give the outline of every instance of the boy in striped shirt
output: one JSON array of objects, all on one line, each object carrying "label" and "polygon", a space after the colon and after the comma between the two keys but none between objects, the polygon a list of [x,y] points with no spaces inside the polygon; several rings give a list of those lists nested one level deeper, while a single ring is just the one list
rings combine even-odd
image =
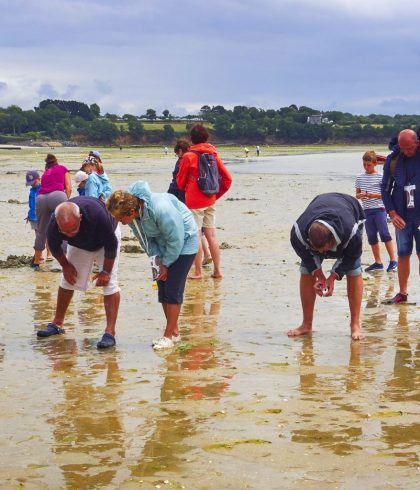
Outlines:
[{"label": "boy in striped shirt", "polygon": [[377,157],[375,151],[367,151],[363,156],[363,165],[366,173],[358,175],[355,182],[356,194],[356,198],[361,200],[366,217],[365,228],[369,243],[371,247],[375,262],[365,269],[366,272],[382,270],[384,267],[381,258],[378,234],[384,243],[389,256],[390,261],[387,270],[388,273],[397,269],[397,265],[392,238],[389,231],[387,223],[387,216],[381,194],[381,189],[382,175],[376,171]]}]

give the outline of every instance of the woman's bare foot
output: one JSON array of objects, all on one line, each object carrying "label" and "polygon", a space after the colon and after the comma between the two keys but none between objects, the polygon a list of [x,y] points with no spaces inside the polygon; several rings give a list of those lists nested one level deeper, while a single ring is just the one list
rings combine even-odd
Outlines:
[{"label": "woman's bare foot", "polygon": [[215,279],[219,279],[222,278],[222,274],[220,273],[214,273],[210,276]]},{"label": "woman's bare foot", "polygon": [[365,339],[365,335],[364,334],[359,326],[356,327],[352,328],[351,329],[351,334],[352,340],[363,340]]},{"label": "woman's bare foot", "polygon": [[201,274],[199,275],[193,274],[189,274],[188,277],[188,279],[202,279],[202,275]]},{"label": "woman's bare foot", "polygon": [[301,325],[301,326],[295,329],[289,330],[287,333],[288,336],[291,337],[303,335],[308,335],[312,333],[312,327],[310,327],[305,325]]}]

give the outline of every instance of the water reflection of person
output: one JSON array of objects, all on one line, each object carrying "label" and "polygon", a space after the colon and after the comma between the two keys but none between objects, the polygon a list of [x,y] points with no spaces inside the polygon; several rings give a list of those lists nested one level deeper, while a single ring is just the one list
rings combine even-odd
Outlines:
[{"label": "water reflection of person", "polygon": [[160,399],[160,415],[154,422],[155,428],[145,445],[138,466],[132,470],[132,476],[139,477],[152,476],[160,471],[176,471],[180,469],[184,454],[194,448],[183,441],[195,433],[203,421],[203,414],[198,415],[196,410],[185,409],[186,400],[193,402],[197,400],[219,398],[229,385],[227,376],[220,376],[215,370],[229,363],[223,357],[224,353],[217,346],[216,338],[217,319],[220,309],[220,282],[209,281],[209,285],[190,283],[186,293],[186,299],[183,310],[183,315],[188,321],[188,332],[182,331],[184,342],[180,348],[165,357],[167,371],[161,388]]},{"label": "water reflection of person", "polygon": [[[101,488],[111,483],[125,455],[123,443],[124,439],[124,432],[121,421],[118,402],[123,380],[119,371],[117,351],[107,351],[99,360],[95,356],[93,365],[89,365],[89,349],[84,349],[90,341],[86,338],[81,339],[82,349],[75,338],[57,336],[53,342],[35,343],[33,347],[48,359],[52,370],[62,381],[62,396],[56,405],[48,409],[48,421],[53,427],[52,432],[55,440],[52,444],[52,449],[57,455],[67,488]],[[37,275],[36,280],[34,299],[31,303],[36,322],[45,322],[54,310],[55,302],[48,284]],[[78,309],[79,324],[89,326],[96,317],[104,315],[101,301],[97,301],[94,293],[87,292],[90,303],[88,309]]]},{"label": "water reflection of person", "polygon": [[[328,376],[322,368],[316,366],[316,362],[312,337],[302,337],[302,347],[298,357],[299,362],[300,390],[302,394],[302,399],[312,404],[323,404],[333,401],[339,410],[341,405],[348,411],[348,404],[345,398],[341,402],[338,393],[343,391],[337,385],[337,375],[333,372]],[[323,425],[321,421],[313,424],[311,419],[308,423],[306,416],[296,429],[292,430],[291,440],[298,443],[311,444],[317,444],[322,447],[328,449],[339,455],[345,455],[351,453],[355,448],[359,448],[358,443],[362,435],[362,426],[345,426],[342,420],[339,426],[329,423]],[[346,393],[360,388],[366,371],[360,367],[361,359],[360,353],[365,345],[359,343],[350,342],[350,355],[348,371],[342,379]]]},{"label": "water reflection of person", "polygon": [[[76,341],[61,336],[55,342],[44,344],[40,347],[51,358],[55,357],[54,370],[63,375],[63,399],[53,407],[52,414],[48,421],[52,425],[55,442],[51,449],[58,455],[58,459],[67,487],[88,489],[109,486],[125,456],[124,443],[124,431],[121,420],[118,400],[123,380],[119,371],[117,351],[109,351],[91,367],[78,363]],[[105,383],[99,381],[105,371]]]},{"label": "water reflection of person", "polygon": [[419,378],[420,370],[420,342],[414,342],[410,345],[410,337],[408,329],[408,309],[404,306],[400,307],[399,315],[395,337],[395,355],[393,371],[391,376],[387,383],[387,387],[384,393],[384,400],[396,402],[406,401],[410,400],[420,402]]},{"label": "water reflection of person", "polygon": [[[395,336],[395,355],[393,371],[386,383],[386,387],[382,397],[383,403],[398,402],[391,409],[397,416],[402,402],[406,404],[417,404],[420,400],[420,343],[416,334],[410,336],[407,317],[409,310],[406,306],[400,306],[399,315]],[[399,465],[419,467],[420,459],[419,454],[416,448],[420,439],[420,422],[402,424],[398,416],[384,418],[381,422],[382,435],[381,439],[390,451],[394,450]],[[409,342],[415,337],[415,341]]]}]

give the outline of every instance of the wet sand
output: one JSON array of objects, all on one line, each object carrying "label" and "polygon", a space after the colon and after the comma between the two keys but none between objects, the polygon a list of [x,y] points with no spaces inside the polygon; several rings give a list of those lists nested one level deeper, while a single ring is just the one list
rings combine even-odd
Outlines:
[{"label": "wet sand", "polygon": [[[354,175],[358,172],[361,153],[253,158],[247,163],[233,152],[225,155],[235,179],[230,192],[217,204],[218,239],[230,246],[222,251],[224,279],[212,280],[208,268],[202,281],[188,281],[181,319],[182,344],[168,353],[155,353],[150,346],[151,340],[162,333],[163,317],[152,284],[145,254],[122,253],[119,276],[122,289],[116,350],[100,353],[95,346],[105,326],[101,295],[94,290],[76,296],[67,314],[66,335],[39,340],[34,331],[52,319],[59,274],[50,271],[56,266],[47,262],[37,274],[28,267],[0,269],[1,304],[0,379],[1,456],[0,479],[1,488],[124,488],[257,489],[416,488],[420,468],[419,369],[420,361],[419,306],[380,306],[397,288],[397,274],[366,275],[362,318],[366,341],[351,342],[345,280],[336,285],[334,297],[317,300],[314,336],[289,339],[285,332],[301,322],[298,259],[289,245],[289,231],[294,221],[316,194],[336,190],[353,194]],[[0,258],[32,254],[33,233],[25,223],[28,190],[24,185],[25,170],[42,167],[43,150],[0,153],[1,211]],[[166,191],[175,158],[150,150],[103,150],[104,162],[115,190],[141,178],[149,182],[153,191]],[[76,172],[84,152],[80,149],[59,149],[60,161]],[[420,291],[416,263],[413,259],[409,298],[420,303]],[[373,260],[365,242],[364,265]],[[24,204],[8,203],[9,198]]]}]

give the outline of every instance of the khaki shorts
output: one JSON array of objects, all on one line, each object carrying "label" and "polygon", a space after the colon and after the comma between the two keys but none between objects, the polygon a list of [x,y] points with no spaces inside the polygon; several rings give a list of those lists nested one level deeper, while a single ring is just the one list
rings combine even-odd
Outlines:
[{"label": "khaki shorts", "polygon": [[215,210],[215,206],[210,206],[206,208],[190,209],[193,215],[199,230],[203,228],[216,228]]},{"label": "khaki shorts", "polygon": [[[93,252],[85,250],[69,245],[68,244],[66,258],[77,269],[77,278],[76,283],[72,285],[66,281],[63,275],[61,277],[60,286],[64,289],[70,290],[85,291],[95,286],[90,282],[92,269],[95,262],[102,270],[104,259],[104,247],[98,250]],[[115,230],[115,234],[118,240],[118,251],[116,256],[111,274],[110,280],[107,286],[102,287],[104,296],[110,295],[120,291],[117,276],[120,251],[121,235],[121,229],[119,224]]]}]

